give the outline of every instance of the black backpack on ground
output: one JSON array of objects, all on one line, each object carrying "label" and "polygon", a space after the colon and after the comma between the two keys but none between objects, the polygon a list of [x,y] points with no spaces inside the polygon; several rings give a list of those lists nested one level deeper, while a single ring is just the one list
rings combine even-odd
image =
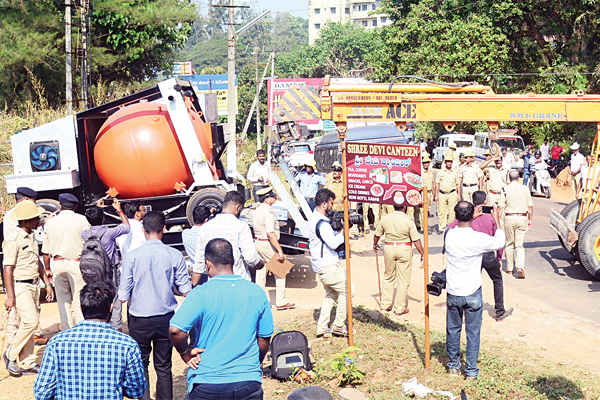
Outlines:
[{"label": "black backpack on ground", "polygon": [[90,232],[90,236],[85,240],[80,259],[80,270],[85,283],[96,281],[113,282],[113,264],[108,255],[101,241],[101,239],[108,229],[108,227],[101,227],[96,233],[95,235]]},{"label": "black backpack on ground", "polygon": [[272,358],[271,376],[275,378],[284,379],[288,378],[293,375],[301,369],[310,370],[311,366],[309,355],[309,350],[307,337],[301,331],[283,331],[274,336],[270,344],[271,360]]}]

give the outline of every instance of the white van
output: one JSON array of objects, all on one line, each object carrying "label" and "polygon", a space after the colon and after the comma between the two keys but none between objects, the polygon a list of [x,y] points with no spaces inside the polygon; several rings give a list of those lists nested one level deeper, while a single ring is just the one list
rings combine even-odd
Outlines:
[{"label": "white van", "polygon": [[[517,130],[507,129],[505,130],[499,130],[498,139],[496,143],[502,148],[507,148],[508,151],[514,150],[516,155],[520,155],[525,148],[524,142],[521,136],[515,134]],[[489,149],[490,142],[487,132],[477,132],[474,136],[473,146],[472,150],[475,155],[475,163],[483,163],[487,158],[483,155],[487,149]],[[517,169],[522,173],[524,164],[523,160],[519,159],[518,161],[512,163],[511,169]]]},{"label": "white van", "polygon": [[458,153],[465,153],[469,150],[472,150],[474,135],[472,135],[461,133],[448,133],[440,136],[436,143],[436,147],[433,152],[433,164],[434,168],[438,168],[442,165],[445,154],[448,149],[450,144],[452,143],[456,144]]}]

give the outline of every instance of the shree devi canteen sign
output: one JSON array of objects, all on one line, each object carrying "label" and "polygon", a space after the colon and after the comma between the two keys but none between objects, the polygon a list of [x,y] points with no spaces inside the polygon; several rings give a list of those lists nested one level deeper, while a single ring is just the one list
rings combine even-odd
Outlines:
[{"label": "shree devi canteen sign", "polygon": [[390,144],[346,142],[347,156],[346,160],[348,201],[395,205],[418,206],[421,202],[421,195],[420,190],[422,185],[421,170],[421,160],[420,147],[416,145],[394,145]]}]

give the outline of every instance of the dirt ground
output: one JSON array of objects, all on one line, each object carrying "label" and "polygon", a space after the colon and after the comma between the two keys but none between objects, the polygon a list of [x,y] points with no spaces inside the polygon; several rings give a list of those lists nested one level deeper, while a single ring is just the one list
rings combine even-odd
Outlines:
[{"label": "dirt ground", "polygon": [[[515,356],[525,350],[529,354],[527,363],[566,366],[580,370],[583,375],[600,376],[600,359],[593,356],[600,340],[600,325],[572,314],[558,310],[540,301],[505,287],[505,305],[515,308],[513,315],[501,322],[497,322],[492,318],[493,306],[493,293],[491,280],[483,278],[483,296],[486,303],[482,329],[482,346],[494,349],[508,356]],[[288,277],[287,286],[288,300],[297,304],[298,309],[282,312],[273,311],[276,326],[282,330],[299,314],[307,313],[319,308],[324,296],[324,290],[310,267],[309,257],[305,255],[291,256],[295,266]],[[379,309],[379,301],[376,257],[372,249],[372,233],[363,239],[352,242],[352,280],[355,286],[354,305],[362,305],[370,309]],[[413,263],[412,280],[409,292],[410,312],[398,321],[408,321],[422,327],[425,323],[424,306],[424,284],[426,280],[416,255]],[[33,399],[33,383],[36,376],[10,377],[4,369],[0,367],[0,391],[3,400]],[[430,297],[430,328],[439,332],[445,332],[445,295],[440,297]],[[56,303],[42,304],[41,322],[45,336],[50,337],[58,331],[59,325],[58,309]],[[173,369],[175,390],[175,398],[183,400],[186,390],[185,374],[186,368],[175,352]],[[553,198],[566,201],[570,199],[570,189],[553,186]],[[430,271],[443,269],[442,255],[432,255],[430,259]],[[303,330],[310,340],[315,338],[316,323]],[[273,280],[270,276],[266,285],[271,286],[270,294],[273,305],[275,293]],[[380,273],[383,274],[383,257],[380,251],[379,258]],[[36,347],[40,364],[44,347]],[[0,304],[4,303],[5,295],[0,295]],[[524,280],[525,284],[535,284],[535,282]],[[355,335],[362,335],[359,330]]]}]

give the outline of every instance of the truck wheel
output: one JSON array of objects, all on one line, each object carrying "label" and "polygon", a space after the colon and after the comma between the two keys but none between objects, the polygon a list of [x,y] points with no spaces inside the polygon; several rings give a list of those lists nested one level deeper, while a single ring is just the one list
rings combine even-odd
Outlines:
[{"label": "truck wheel", "polygon": [[[57,200],[51,199],[40,199],[35,201],[37,206],[43,207],[46,211],[39,217],[42,222],[47,219],[49,215],[59,210],[60,210],[60,204]],[[41,226],[34,230],[34,237],[40,244],[43,240],[43,230]]]},{"label": "truck wheel", "polygon": [[600,211],[587,216],[580,224],[581,229],[578,229],[579,237],[577,247],[580,262],[588,272],[596,278],[600,278]]},{"label": "truck wheel", "polygon": [[42,207],[47,211],[39,217],[41,220],[45,220],[49,215],[59,210],[60,210],[60,204],[57,200],[51,199],[38,199],[40,200],[36,200],[36,205]]},{"label": "truck wheel", "polygon": [[206,206],[210,208],[216,208],[220,212],[226,193],[224,190],[213,188],[205,188],[196,192],[189,200],[187,204],[186,210],[186,214],[189,224],[193,227],[193,211],[197,206],[201,205]]},{"label": "truck wheel", "polygon": [[[581,202],[581,198],[570,203],[564,207],[560,214],[565,218],[568,224],[575,224],[579,213]],[[577,257],[574,249],[569,246],[558,236],[560,242],[563,247],[569,252],[576,257]]]}]

